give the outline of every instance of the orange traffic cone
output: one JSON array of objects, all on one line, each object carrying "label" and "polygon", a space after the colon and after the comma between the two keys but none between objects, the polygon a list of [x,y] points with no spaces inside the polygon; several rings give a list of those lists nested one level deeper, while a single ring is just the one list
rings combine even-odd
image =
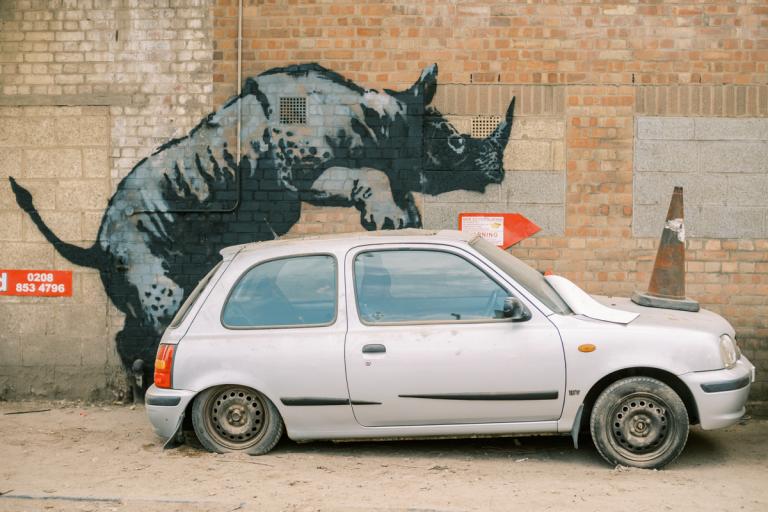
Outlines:
[{"label": "orange traffic cone", "polygon": [[699,303],[685,297],[685,240],[683,194],[683,187],[675,187],[670,204],[648,289],[646,293],[635,292],[631,300],[639,305],[646,306],[696,312],[700,309]]}]

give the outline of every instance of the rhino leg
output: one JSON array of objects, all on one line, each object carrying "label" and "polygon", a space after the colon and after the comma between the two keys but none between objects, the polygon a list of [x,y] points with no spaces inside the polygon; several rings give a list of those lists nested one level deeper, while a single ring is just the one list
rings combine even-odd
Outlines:
[{"label": "rhino leg", "polygon": [[411,194],[407,194],[404,208],[398,205],[394,199],[389,178],[385,172],[367,167],[356,169],[341,167],[331,167],[323,172],[314,182],[308,195],[302,196],[310,203],[321,206],[355,206],[361,213],[361,223],[367,230],[388,229],[399,229],[421,226],[421,219]]}]

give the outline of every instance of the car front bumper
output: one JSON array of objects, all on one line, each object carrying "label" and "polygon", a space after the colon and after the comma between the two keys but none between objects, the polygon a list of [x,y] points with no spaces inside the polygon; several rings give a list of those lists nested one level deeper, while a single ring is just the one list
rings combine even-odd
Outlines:
[{"label": "car front bumper", "polygon": [[157,435],[166,440],[172,437],[180,425],[183,418],[185,409],[196,393],[192,391],[171,389],[161,389],[152,384],[145,394],[145,407],[150,421]]},{"label": "car front bumper", "polygon": [[692,393],[697,405],[701,429],[707,430],[717,429],[729,426],[737,422],[745,413],[745,406],[751,386],[755,379],[755,368],[747,358],[742,355],[733,368],[719,370],[688,373],[680,376]]}]

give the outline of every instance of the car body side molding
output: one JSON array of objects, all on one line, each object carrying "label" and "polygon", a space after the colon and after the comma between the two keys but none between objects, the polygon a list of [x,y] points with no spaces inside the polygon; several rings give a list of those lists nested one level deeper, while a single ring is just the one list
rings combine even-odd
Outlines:
[{"label": "car body side molding", "polygon": [[291,397],[289,398],[282,398],[280,399],[283,405],[290,406],[325,406],[350,405],[381,405],[381,402],[376,402],[351,400],[344,398],[308,397]]},{"label": "car body side molding", "polygon": [[559,395],[558,391],[547,391],[545,392],[519,393],[459,393],[437,394],[400,394],[399,397],[404,398],[432,399],[445,400],[491,401],[518,401],[541,400],[557,400]]}]

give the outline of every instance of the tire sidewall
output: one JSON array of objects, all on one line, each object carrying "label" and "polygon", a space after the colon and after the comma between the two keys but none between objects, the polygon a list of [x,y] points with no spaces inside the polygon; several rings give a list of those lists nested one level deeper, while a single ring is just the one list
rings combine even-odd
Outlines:
[{"label": "tire sidewall", "polygon": [[[265,431],[261,438],[253,445],[240,450],[228,448],[218,443],[209,433],[206,426],[205,416],[206,403],[214,396],[233,386],[225,385],[207,389],[195,397],[191,413],[193,427],[199,441],[207,450],[216,453],[247,453],[253,455],[261,455],[268,452],[275,446],[282,436],[284,429],[283,421],[279,412],[271,400],[261,393],[255,390],[252,391],[259,396],[267,413],[267,420],[264,426]],[[240,389],[244,386],[236,386]]]},{"label": "tire sidewall", "polygon": [[[590,429],[595,446],[602,457],[611,464],[650,469],[657,469],[665,466],[675,460],[683,450],[687,440],[689,429],[689,419],[685,405],[679,395],[668,385],[656,379],[648,377],[630,377],[615,382],[602,392],[595,403],[590,418]],[[653,459],[646,461],[637,461],[628,458],[614,448],[608,436],[613,436],[611,424],[614,418],[609,418],[612,408],[628,396],[638,392],[650,393],[657,396],[668,405],[667,414],[670,423],[674,423],[674,438],[667,450]]]}]

